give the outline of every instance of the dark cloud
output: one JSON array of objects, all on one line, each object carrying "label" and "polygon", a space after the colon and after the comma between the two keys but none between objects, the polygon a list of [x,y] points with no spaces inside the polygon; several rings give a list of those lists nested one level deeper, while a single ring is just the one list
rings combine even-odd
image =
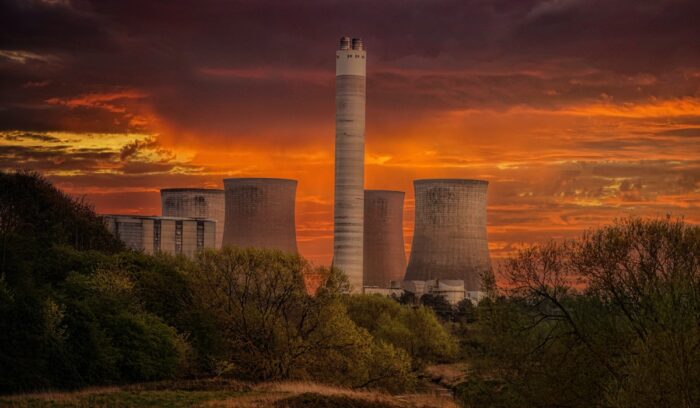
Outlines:
[{"label": "dark cloud", "polygon": [[43,134],[32,133],[26,132],[13,132],[8,134],[0,135],[0,137],[8,141],[19,141],[30,140],[43,142],[50,143],[57,143],[61,142],[61,139],[49,135]]},{"label": "dark cloud", "polygon": [[[700,167],[693,154],[700,149],[698,101],[700,97],[700,2],[693,0],[343,0],[152,0],[0,0],[0,168],[30,167],[44,172],[63,189],[89,195],[101,210],[158,213],[158,189],[163,186],[220,186],[222,178],[242,173],[257,175],[270,172],[300,179],[300,244],[304,253],[321,258],[329,253],[332,163],[334,49],[339,35],[363,36],[368,52],[367,152],[382,164],[367,165],[368,183],[407,191],[407,226],[412,215],[411,180],[418,177],[481,177],[489,179],[489,222],[496,255],[507,253],[527,242],[574,236],[585,226],[598,225],[628,213],[653,214],[674,211],[697,215]],[[109,138],[138,133],[115,144]],[[72,137],[94,133],[88,143]],[[184,151],[185,160],[164,148]]]},{"label": "dark cloud", "polygon": [[[262,2],[244,0],[160,1],[111,0],[50,2],[5,0],[0,8],[0,49],[28,56],[25,62],[0,57],[0,73],[6,86],[0,97],[0,126],[4,129],[102,131],[130,131],[144,129],[143,122],[130,120],[130,116],[151,112],[185,133],[208,133],[244,139],[254,133],[265,133],[266,118],[273,117],[287,129],[328,117],[333,88],[332,77],[312,83],[284,72],[332,73],[335,38],[346,33],[364,36],[370,53],[370,99],[374,112],[388,120],[401,120],[403,113],[413,117],[446,110],[490,107],[501,109],[517,106],[553,107],[594,100],[604,93],[619,103],[666,97],[697,96],[700,77],[686,75],[700,66],[700,28],[692,17],[700,14],[700,3],[690,0],[635,1],[611,0],[515,0],[363,1],[355,2],[294,0]],[[150,95],[138,103],[122,104],[123,112],[101,111],[98,105],[70,109],[45,102],[54,98],[64,99],[88,93],[112,92],[127,86]],[[208,69],[266,70],[279,75],[213,78],[201,74]],[[27,88],[33,82],[47,85]],[[276,127],[266,133],[280,133]]]},{"label": "dark cloud", "polygon": [[678,136],[690,138],[696,138],[700,137],[700,128],[682,128],[680,129],[673,129],[662,131],[657,133],[658,135],[667,136]]},{"label": "dark cloud", "polygon": [[137,154],[139,151],[147,149],[152,149],[158,146],[158,142],[154,139],[150,138],[145,140],[136,140],[122,147],[119,157],[122,162]]}]

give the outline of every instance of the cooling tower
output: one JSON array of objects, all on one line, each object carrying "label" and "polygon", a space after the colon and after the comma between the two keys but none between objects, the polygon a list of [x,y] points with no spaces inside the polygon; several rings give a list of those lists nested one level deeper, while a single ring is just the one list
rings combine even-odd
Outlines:
[{"label": "cooling tower", "polygon": [[225,200],[225,220],[223,246],[251,247],[277,249],[287,252],[297,253],[295,226],[295,197],[297,180],[267,178],[230,178],[224,180]]},{"label": "cooling tower", "polygon": [[336,118],[335,163],[334,218],[334,240],[333,265],[347,274],[354,292],[361,292],[363,285],[363,264],[364,156],[365,111],[366,89],[366,55],[361,38],[350,41],[349,37],[342,37],[336,55]]},{"label": "cooling tower", "polygon": [[414,234],[409,262],[406,272],[405,280],[429,281],[434,279],[463,280],[466,291],[479,291],[481,287],[481,274],[490,270],[490,263],[486,227],[486,207],[488,182],[480,180],[440,179],[414,180],[415,200],[415,221]]},{"label": "cooling tower", "polygon": [[217,189],[185,188],[170,188],[166,189],[161,189],[162,216],[195,218],[202,219],[211,219],[216,221],[216,247],[220,249],[223,237],[225,208],[224,207],[224,191]]},{"label": "cooling tower", "polygon": [[381,190],[365,190],[364,202],[364,287],[371,287],[390,288],[391,281],[401,281],[405,273],[406,263],[403,233],[403,214],[404,192]]}]

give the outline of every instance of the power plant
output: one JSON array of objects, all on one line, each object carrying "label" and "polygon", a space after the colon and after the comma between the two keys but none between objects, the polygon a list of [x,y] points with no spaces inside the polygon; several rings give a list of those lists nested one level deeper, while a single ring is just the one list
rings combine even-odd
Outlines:
[{"label": "power plant", "polygon": [[392,282],[400,282],[405,274],[406,266],[403,231],[403,216],[404,192],[383,190],[365,190],[364,202],[364,287],[390,288]]},{"label": "power plant", "polygon": [[277,249],[287,252],[297,253],[295,222],[295,200],[297,181],[288,179],[266,178],[229,178],[224,180],[225,202],[225,219],[223,241],[223,246],[251,247]]},{"label": "power plant", "polygon": [[333,266],[347,273],[353,292],[360,293],[363,287],[363,252],[364,168],[365,120],[366,86],[366,54],[362,40],[357,38],[342,37],[336,55],[336,107],[334,219]]},{"label": "power plant", "polygon": [[[364,190],[365,111],[366,97],[366,53],[362,39],[341,37],[336,54],[336,116],[333,221],[333,266],[347,274],[353,293],[377,293],[396,296],[404,291],[413,293],[417,298],[425,294],[442,296],[453,304],[465,298],[477,303],[483,296],[481,281],[483,274],[491,272],[486,226],[487,181],[462,179],[432,179],[414,180],[415,202],[415,224],[410,256],[407,267],[403,233],[404,192],[387,190]],[[226,178],[223,190],[196,188],[169,188],[161,190],[162,217],[105,216],[109,229],[131,247],[151,253],[160,251],[190,255],[204,248],[227,246],[266,248],[297,253],[295,213],[296,180],[273,178]],[[321,285],[322,275],[307,281],[312,293]]]},{"label": "power plant", "polygon": [[224,226],[224,218],[225,212],[224,205],[224,191],[219,189],[191,188],[167,188],[160,190],[162,209],[162,216],[195,218],[196,219],[210,219],[216,221],[216,248],[220,248],[222,243]]},{"label": "power plant", "polygon": [[486,224],[487,181],[458,179],[426,179],[414,181],[415,201],[415,225],[410,257],[404,281],[463,280],[466,292],[481,292],[481,274],[487,273],[490,269]]},{"label": "power plant", "polygon": [[104,215],[103,218],[109,231],[125,243],[129,248],[151,254],[162,252],[177,255],[191,256],[202,249],[215,247],[215,240],[216,222],[212,220],[175,217],[141,216],[134,215]]}]

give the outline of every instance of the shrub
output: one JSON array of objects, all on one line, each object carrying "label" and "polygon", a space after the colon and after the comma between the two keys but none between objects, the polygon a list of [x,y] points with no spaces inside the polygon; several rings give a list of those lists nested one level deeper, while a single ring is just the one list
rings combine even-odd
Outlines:
[{"label": "shrub", "polygon": [[457,349],[456,339],[452,336],[438,320],[432,310],[423,306],[414,307],[400,304],[389,298],[379,295],[358,295],[347,298],[348,312],[351,319],[359,326],[366,329],[376,339],[385,342],[405,351],[412,359],[414,368],[418,368],[427,363],[449,361],[456,355]]},{"label": "shrub", "polygon": [[[413,385],[408,360],[404,354],[388,345],[376,345],[367,331],[357,327],[347,315],[341,296],[347,288],[347,280],[337,269],[314,271],[326,275],[325,284],[313,298],[307,294],[302,275],[310,271],[310,265],[298,256],[270,250],[224,248],[219,252],[211,250],[200,253],[189,272],[193,283],[193,298],[197,307],[216,319],[216,327],[222,334],[226,346],[224,357],[237,376],[253,380],[310,379],[341,384],[353,387],[384,386],[398,391]],[[384,363],[377,364],[380,353],[387,353],[394,358]]]}]

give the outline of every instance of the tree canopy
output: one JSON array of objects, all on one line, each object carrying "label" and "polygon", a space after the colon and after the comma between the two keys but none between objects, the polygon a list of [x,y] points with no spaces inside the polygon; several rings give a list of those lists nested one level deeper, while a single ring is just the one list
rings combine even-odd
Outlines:
[{"label": "tree canopy", "polygon": [[499,298],[484,303],[478,308],[484,343],[488,351],[482,369],[487,377],[497,370],[503,382],[497,390],[512,397],[515,405],[544,406],[607,406],[620,407],[667,406],[690,407],[700,405],[700,309],[700,227],[686,224],[682,220],[662,219],[645,220],[630,218],[588,233],[576,240],[539,245],[523,251],[506,264]]}]

